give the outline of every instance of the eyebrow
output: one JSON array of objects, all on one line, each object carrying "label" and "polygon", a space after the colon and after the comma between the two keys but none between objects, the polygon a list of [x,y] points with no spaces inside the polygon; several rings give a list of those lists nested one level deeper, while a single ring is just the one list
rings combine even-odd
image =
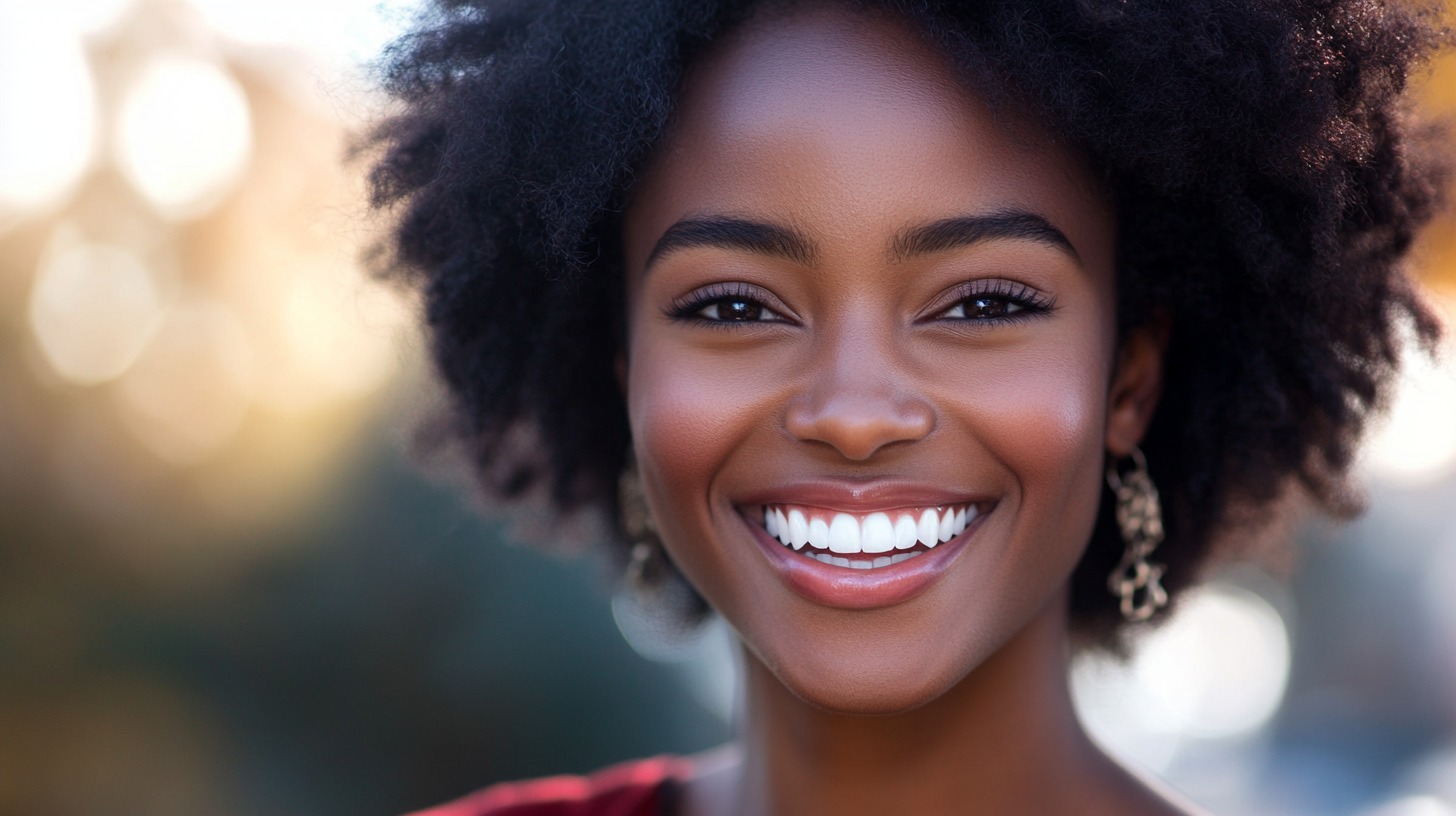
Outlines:
[{"label": "eyebrow", "polygon": [[[1080,257],[1066,235],[1042,216],[1031,212],[1013,210],[948,218],[906,231],[893,240],[890,252],[896,262],[913,256],[949,250],[997,239],[1025,240],[1044,244],[1060,250],[1080,262]],[[672,252],[699,247],[709,247],[740,250],[782,258],[804,265],[812,264],[816,255],[813,243],[792,228],[738,217],[715,216],[680,220],[669,227],[659,239],[648,256],[645,266],[648,270],[663,256]]]},{"label": "eyebrow", "polygon": [[711,247],[742,250],[784,258],[803,265],[811,265],[815,254],[813,244],[796,231],[782,226],[733,217],[708,217],[678,221],[666,230],[649,254],[645,266],[649,269],[662,256],[671,252],[696,247]]},{"label": "eyebrow", "polygon": [[995,213],[948,218],[904,232],[894,240],[890,255],[898,262],[917,255],[934,253],[998,239],[1025,240],[1044,244],[1059,249],[1080,263],[1080,257],[1066,235],[1041,215],[1024,211],[1001,211]]}]

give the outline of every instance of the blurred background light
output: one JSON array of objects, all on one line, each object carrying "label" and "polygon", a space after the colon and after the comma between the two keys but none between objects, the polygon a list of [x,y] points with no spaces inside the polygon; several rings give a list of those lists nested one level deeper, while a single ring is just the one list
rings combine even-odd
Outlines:
[{"label": "blurred background light", "polygon": [[1402,786],[1407,790],[1437,799],[1445,804],[1456,814],[1456,742],[1449,742],[1443,747],[1431,752],[1417,761],[1405,772]]},{"label": "blurred background light", "polygon": [[1456,816],[1456,807],[1431,796],[1409,796],[1387,803],[1366,811],[1360,816]]},{"label": "blurred background light", "polygon": [[382,386],[396,369],[399,354],[394,343],[394,330],[407,319],[400,302],[383,289],[362,284],[351,275],[329,274],[342,270],[314,269],[289,281],[280,312],[283,350],[269,376],[264,396],[272,407],[287,410],[311,408],[327,402],[360,397]]},{"label": "blurred background light", "polygon": [[365,6],[331,0],[191,0],[193,6],[201,12],[209,27],[228,39],[251,47],[286,48],[335,65],[357,65],[375,58],[424,3],[419,0],[374,0]]},{"label": "blurred background light", "polygon": [[29,323],[47,364],[61,377],[75,384],[91,385],[118,377],[131,365],[149,339],[163,312],[162,293],[147,267],[134,254],[117,247],[82,244],[69,246],[63,230],[37,271],[29,304]]},{"label": "blurred background light", "polygon": [[1073,669],[1073,693],[1088,730],[1115,751],[1155,770],[1165,770],[1188,741],[1237,739],[1250,736],[1268,724],[1280,706],[1288,681],[1292,656],[1289,630],[1282,615],[1267,600],[1250,590],[1232,583],[1212,582],[1187,592],[1171,620],[1137,640],[1131,659],[1124,664],[1104,655],[1082,656]]},{"label": "blurred background light", "polygon": [[238,430],[250,405],[253,382],[253,349],[239,319],[227,304],[197,295],[173,307],[135,364],[119,382],[119,402],[127,427],[155,454],[178,465],[199,462],[222,448]]},{"label": "blurred background light", "polygon": [[68,29],[59,13],[68,4],[35,1],[0,3],[0,211],[31,211],[47,209],[62,201],[89,167],[95,152],[97,123],[96,92],[87,59],[75,30]]},{"label": "blurred background light", "polygon": [[[1438,701],[1446,716],[1456,723],[1456,684],[1450,680],[1456,677],[1456,590],[1456,524],[1446,520],[1445,524],[1432,525],[1438,528],[1430,534],[1428,554],[1422,561],[1422,568],[1416,573],[1420,584],[1414,588],[1421,610],[1431,623],[1429,640],[1423,651],[1424,659],[1433,675],[1440,694]],[[1445,753],[1432,759],[1441,762],[1447,794],[1456,802],[1456,737]]]},{"label": "blurred background light", "polygon": [[1226,584],[1208,584],[1189,596],[1174,621],[1150,634],[1140,648],[1132,668],[1138,681],[1167,715],[1167,725],[1196,738],[1217,739],[1245,736],[1266,725],[1279,707],[1288,679],[1291,660],[1290,635],[1282,617],[1271,604],[1249,590]]},{"label": "blurred background light", "polygon": [[232,184],[237,181],[248,162],[252,139],[248,101],[242,88],[232,76],[211,62],[179,55],[159,55],[151,59],[123,98],[117,123],[116,156],[120,168],[139,192],[165,217],[173,219],[196,218],[221,202]]},{"label": "blurred background light", "polygon": [[133,5],[133,0],[54,0],[50,2],[31,2],[26,4],[37,7],[45,7],[48,14],[70,30],[82,36],[93,36],[104,33],[118,22]]},{"label": "blurred background light", "polygon": [[[1413,487],[1432,483],[1456,471],[1456,345],[1449,331],[1435,358],[1414,347],[1406,352],[1389,414],[1378,419],[1364,449],[1364,464],[1374,477],[1399,485]],[[1450,327],[1456,310],[1451,299],[1432,300]]]}]

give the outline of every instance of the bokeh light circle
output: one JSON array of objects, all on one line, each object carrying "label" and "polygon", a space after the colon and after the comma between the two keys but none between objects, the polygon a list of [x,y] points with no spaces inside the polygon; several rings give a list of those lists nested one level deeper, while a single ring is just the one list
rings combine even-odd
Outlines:
[{"label": "bokeh light circle", "polygon": [[1253,591],[1228,583],[1213,583],[1187,591],[1173,618],[1138,641],[1133,657],[1125,664],[1097,655],[1082,658],[1073,668],[1072,687],[1078,710],[1089,731],[1116,752],[1154,770],[1163,772],[1188,741],[1237,739],[1251,735],[1270,723],[1283,700],[1292,663],[1291,638],[1286,622],[1273,605]]},{"label": "bokeh light circle", "polygon": [[162,216],[173,219],[193,218],[204,214],[220,202],[247,166],[252,146],[251,119],[246,94],[236,79],[211,62],[184,56],[166,55],[153,58],[125,94],[117,122],[115,149],[117,162],[125,176]]},{"label": "bokeh light circle", "polygon": [[1175,619],[1148,637],[1134,662],[1134,671],[1160,702],[1175,728],[1198,738],[1222,738],[1238,736],[1257,730],[1272,717],[1282,700],[1291,665],[1290,637],[1282,618],[1275,608],[1255,593],[1238,587],[1213,585],[1191,597]]},{"label": "bokeh light circle", "polygon": [[136,256],[120,248],[84,244],[49,253],[38,269],[28,308],[30,327],[46,362],[59,376],[75,384],[90,385],[113,379],[125,372],[145,346],[163,313],[162,295],[152,274]]}]

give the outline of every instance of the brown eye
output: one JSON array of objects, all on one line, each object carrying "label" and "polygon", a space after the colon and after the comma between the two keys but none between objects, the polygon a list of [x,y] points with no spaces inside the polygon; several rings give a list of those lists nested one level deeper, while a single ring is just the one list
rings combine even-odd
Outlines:
[{"label": "brown eye", "polygon": [[778,302],[772,294],[759,287],[739,282],[726,282],[709,285],[673,303],[668,313],[671,319],[721,327],[744,326],[792,322],[769,304]]},{"label": "brown eye", "polygon": [[1025,306],[1009,299],[997,296],[977,296],[961,301],[945,313],[945,317],[956,319],[984,320],[1008,317],[1023,310]]},{"label": "brown eye", "polygon": [[762,320],[766,309],[760,304],[748,299],[734,297],[719,299],[705,306],[699,311],[699,315],[710,320],[725,322],[748,322]]}]

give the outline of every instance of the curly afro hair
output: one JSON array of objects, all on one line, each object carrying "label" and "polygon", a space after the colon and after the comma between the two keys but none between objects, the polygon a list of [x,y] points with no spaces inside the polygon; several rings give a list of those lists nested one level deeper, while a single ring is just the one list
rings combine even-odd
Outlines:
[{"label": "curly afro hair", "polygon": [[[1218,534],[1270,505],[1292,483],[1299,483],[1330,510],[1342,510],[1346,474],[1366,414],[1378,407],[1408,335],[1432,342],[1439,329],[1401,268],[1416,231],[1434,214],[1444,176],[1408,120],[1400,99],[1409,77],[1442,37],[1425,13],[1372,0],[852,0],[914,22],[946,57],[996,97],[1011,94],[1078,147],[1108,182],[1119,217],[1119,322],[1123,329],[1166,315],[1172,326],[1163,397],[1143,446],[1163,498],[1167,538],[1159,553],[1171,592],[1193,579]],[[621,329],[620,214],[637,170],[667,129],[683,70],[719,37],[756,11],[754,3],[707,0],[442,0],[384,57],[384,85],[401,106],[374,131],[373,204],[397,214],[386,264],[422,292],[436,363],[452,395],[456,433],[488,491],[507,498],[544,487],[561,510],[594,509],[616,518],[616,484],[629,450],[628,422],[612,368]],[[1104,581],[1123,549],[1106,498],[1089,547],[1074,576],[1072,622],[1091,641],[1112,644],[1121,621]]]}]

